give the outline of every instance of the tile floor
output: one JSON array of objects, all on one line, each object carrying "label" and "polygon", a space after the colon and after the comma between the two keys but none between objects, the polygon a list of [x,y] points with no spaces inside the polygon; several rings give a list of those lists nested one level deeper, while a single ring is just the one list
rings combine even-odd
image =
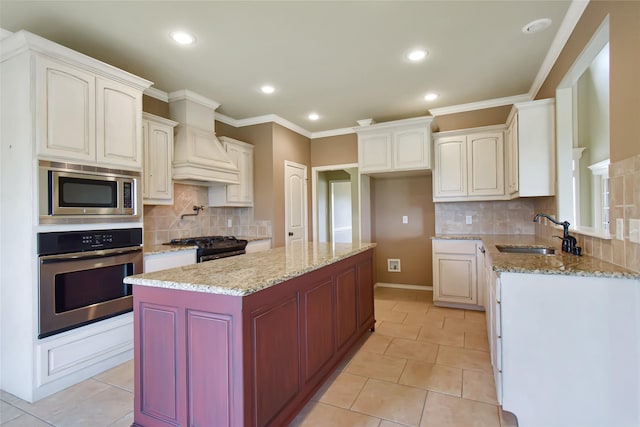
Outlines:
[{"label": "tile floor", "polygon": [[[518,425],[512,415],[501,411],[497,405],[488,349],[484,313],[464,310],[446,309],[433,306],[431,292],[377,288],[375,297],[377,328],[318,392],[293,422],[292,426],[352,427],[359,426],[386,427],[401,426],[432,427],[464,426],[510,427]],[[129,427],[133,421],[133,362],[128,362],[31,405],[3,391],[0,397],[0,425],[8,427],[82,426],[101,427]]]}]

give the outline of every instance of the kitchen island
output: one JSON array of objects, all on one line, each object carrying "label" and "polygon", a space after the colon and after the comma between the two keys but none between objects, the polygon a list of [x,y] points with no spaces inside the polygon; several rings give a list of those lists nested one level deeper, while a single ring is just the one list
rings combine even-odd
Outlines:
[{"label": "kitchen island", "polygon": [[135,417],[133,426],[280,426],[289,423],[366,331],[374,328],[373,288],[374,280],[374,244],[343,244],[295,243],[289,246],[145,274],[126,277],[125,282],[134,285]]}]

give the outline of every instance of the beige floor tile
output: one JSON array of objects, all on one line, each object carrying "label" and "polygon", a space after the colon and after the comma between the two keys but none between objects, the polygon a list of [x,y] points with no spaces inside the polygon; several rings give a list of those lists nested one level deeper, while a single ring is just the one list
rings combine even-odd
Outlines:
[{"label": "beige floor tile", "polygon": [[405,319],[408,313],[404,312],[385,309],[383,310],[375,310],[375,317],[376,321],[385,321],[398,323],[402,323]]},{"label": "beige floor tile", "polygon": [[26,413],[24,411],[3,401],[0,401],[0,424],[4,425],[6,423],[16,418]]},{"label": "beige floor tile", "polygon": [[438,307],[434,306],[429,309],[427,313],[430,317],[434,317],[443,319],[446,318],[457,318],[464,319],[465,311],[461,309],[448,308],[442,307]]},{"label": "beige floor tile", "polygon": [[29,414],[26,413],[22,415],[7,422],[2,424],[3,427],[51,427],[51,425]]},{"label": "beige floor tile", "polygon": [[406,360],[401,358],[392,357],[365,351],[360,351],[355,355],[347,366],[344,371],[356,375],[379,379],[391,382],[397,382],[406,364]]},{"label": "beige floor tile", "polygon": [[376,333],[388,336],[415,340],[420,332],[421,327],[413,325],[407,325],[399,323],[390,322],[384,321],[378,326],[376,326]]},{"label": "beige floor tile", "polygon": [[390,421],[384,420],[382,420],[379,427],[405,427],[405,425],[396,423]]},{"label": "beige floor tile", "polygon": [[445,318],[443,325],[443,329],[453,331],[484,333],[486,334],[486,324],[484,323],[466,319],[453,318],[449,317],[450,318]]},{"label": "beige floor tile", "polygon": [[130,413],[126,415],[120,419],[109,425],[108,427],[131,427],[134,421],[134,412],[130,412]]},{"label": "beige floor tile", "polygon": [[440,328],[432,328],[425,326],[421,330],[417,340],[420,341],[430,342],[436,344],[460,347],[464,347],[464,332],[458,331],[445,330]]},{"label": "beige floor tile", "polygon": [[490,362],[490,358],[489,353],[482,351],[441,345],[436,359],[436,363],[439,364],[472,370],[480,371],[488,373],[492,373],[492,368]]},{"label": "beige floor tile", "polygon": [[394,306],[393,310],[396,311],[408,313],[426,313],[432,305],[430,302],[424,301],[402,301],[404,302],[399,302]]},{"label": "beige floor tile", "polygon": [[378,300],[408,301],[418,301],[433,302],[433,296],[432,291],[427,291],[407,289],[403,289],[380,287],[375,288],[375,299]]},{"label": "beige floor tile", "polygon": [[462,369],[441,365],[411,360],[408,360],[405,368],[398,383],[401,384],[426,389],[448,394],[459,397],[461,396],[462,388]]},{"label": "beige floor tile", "polygon": [[47,421],[57,419],[65,416],[69,409],[82,404],[86,400],[113,387],[93,379],[89,379],[38,401],[31,403],[19,399],[11,403],[15,406],[39,418]]},{"label": "beige floor tile", "polygon": [[424,405],[426,395],[426,391],[411,387],[386,382],[373,379],[369,379],[360,393],[353,405],[352,410],[391,421],[411,426],[417,426],[419,422]]},{"label": "beige floor tile", "polygon": [[367,351],[375,353],[383,354],[387,349],[389,345],[392,341],[393,337],[378,334],[374,333],[368,337],[359,350]]},{"label": "beige floor tile", "polygon": [[462,397],[465,399],[469,399],[491,404],[497,405],[496,389],[493,374],[478,372],[477,371],[463,370],[463,378]]},{"label": "beige floor tile", "polygon": [[130,360],[94,377],[94,379],[122,388],[133,393],[134,387],[134,361]]},{"label": "beige floor tile", "polygon": [[399,338],[394,338],[384,354],[400,358],[417,360],[427,362],[435,362],[439,345],[426,342],[421,342]]},{"label": "beige floor tile", "polygon": [[290,425],[292,427],[378,427],[381,419],[350,411],[321,403],[315,402],[306,406]]},{"label": "beige floor tile", "polygon": [[391,310],[398,302],[399,301],[393,300],[384,300],[376,298],[374,302],[374,306],[376,313],[380,310]]},{"label": "beige floor tile", "polygon": [[465,310],[465,320],[466,320],[474,322],[481,323],[486,326],[486,311]]},{"label": "beige floor tile", "polygon": [[367,379],[366,377],[359,376],[343,372],[333,379],[324,390],[322,394],[318,396],[318,401],[335,406],[347,409],[349,409],[362,389]]},{"label": "beige floor tile", "polygon": [[432,328],[442,328],[443,323],[443,319],[435,317],[430,317],[425,313],[409,312],[402,323],[406,325],[424,326]]},{"label": "beige floor tile", "polygon": [[133,411],[133,394],[116,387],[110,387],[102,392],[81,401],[71,407],[67,407],[63,413],[58,413],[53,417],[47,420],[58,426],[73,427],[83,427],[90,426],[95,427],[108,426]]},{"label": "beige floor tile", "polygon": [[464,334],[465,338],[464,347],[477,350],[486,351],[486,352],[490,351],[489,346],[487,334],[483,332],[465,332]]},{"label": "beige floor tile", "polygon": [[427,397],[420,427],[500,427],[497,406],[450,396],[430,391]]}]

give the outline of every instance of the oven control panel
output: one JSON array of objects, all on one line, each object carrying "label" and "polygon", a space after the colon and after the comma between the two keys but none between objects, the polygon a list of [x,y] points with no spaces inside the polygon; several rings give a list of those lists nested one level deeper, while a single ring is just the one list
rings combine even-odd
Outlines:
[{"label": "oven control panel", "polygon": [[49,255],[89,251],[93,250],[110,249],[126,247],[139,246],[142,244],[142,228],[131,228],[129,229],[116,229],[102,230],[38,233],[38,255]]}]

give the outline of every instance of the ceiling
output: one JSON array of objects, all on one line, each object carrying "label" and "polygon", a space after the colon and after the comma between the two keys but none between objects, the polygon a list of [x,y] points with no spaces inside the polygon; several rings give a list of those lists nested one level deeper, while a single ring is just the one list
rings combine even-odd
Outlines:
[{"label": "ceiling", "polygon": [[[165,92],[188,89],[221,104],[217,111],[236,121],[274,114],[312,133],[356,126],[357,120],[371,118],[378,122],[428,115],[429,110],[530,93],[571,2],[567,0],[453,1],[199,1],[21,1],[1,0],[0,5],[0,28],[11,31],[24,29],[154,82],[154,87]],[[196,36],[196,44],[186,47],[177,46],[167,35],[177,29],[188,30]],[[549,17],[553,23],[546,31],[525,35],[521,30],[529,21]],[[411,63],[403,56],[414,47],[426,48],[430,54],[423,62]],[[277,89],[272,95],[264,95],[259,88],[268,82]],[[423,98],[427,92],[436,92],[441,96],[430,103]],[[321,116],[316,122],[306,118],[311,111]]]}]

